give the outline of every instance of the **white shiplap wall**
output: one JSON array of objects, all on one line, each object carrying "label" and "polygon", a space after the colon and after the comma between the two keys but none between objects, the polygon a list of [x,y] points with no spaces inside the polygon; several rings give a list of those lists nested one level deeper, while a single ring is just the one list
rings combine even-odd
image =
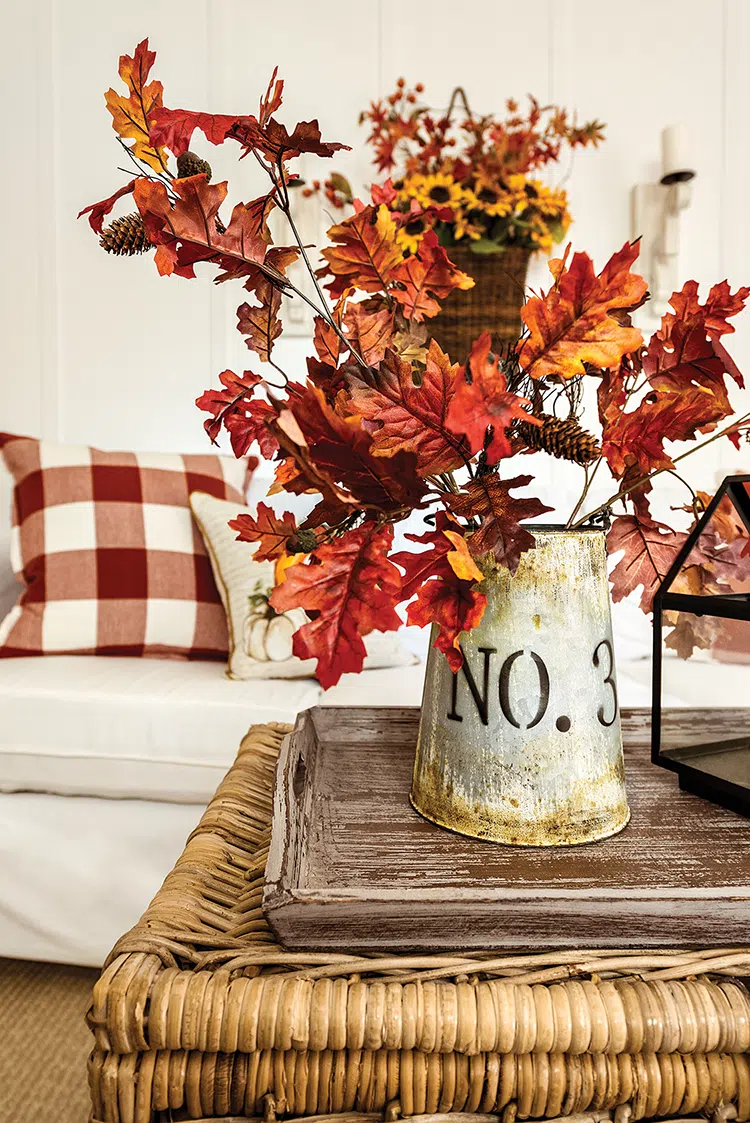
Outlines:
[{"label": "white shiplap wall", "polygon": [[[278,62],[287,85],[283,120],[319,115],[325,137],[362,147],[356,114],[371,98],[389,90],[398,75],[425,82],[433,104],[444,104],[453,85],[464,84],[478,109],[499,109],[506,97],[534,93],[608,122],[608,141],[598,152],[579,155],[568,180],[575,221],[571,239],[601,262],[630,235],[630,188],[658,173],[660,128],[677,120],[687,123],[698,171],[692,208],[684,218],[681,273],[708,283],[728,275],[734,285],[750,279],[750,70],[750,0],[629,0],[628,6],[605,6],[598,0],[472,0],[458,20],[455,2],[435,0],[428,8],[409,0],[380,0],[346,6],[338,0],[289,0],[274,6],[250,0],[136,0],[106,15],[94,0],[36,0],[32,5],[3,5],[0,26],[6,48],[1,77],[4,164],[1,181],[0,428],[105,446],[184,450],[205,448],[201,419],[192,402],[223,367],[251,365],[234,325],[239,293],[227,286],[160,278],[145,259],[116,260],[106,256],[76,212],[117,185],[119,156],[101,94],[117,81],[117,56],[149,34],[168,105],[252,112],[273,65]],[[230,155],[210,150],[216,174],[233,176],[241,196],[251,192],[246,161],[238,181]],[[301,373],[307,342],[291,338],[280,344],[285,366]],[[739,363],[750,372],[750,316],[730,343]],[[728,448],[714,452],[694,473],[713,473],[738,462]],[[337,163],[362,183],[369,173],[362,150]],[[541,261],[531,275],[535,285],[545,276]]]}]

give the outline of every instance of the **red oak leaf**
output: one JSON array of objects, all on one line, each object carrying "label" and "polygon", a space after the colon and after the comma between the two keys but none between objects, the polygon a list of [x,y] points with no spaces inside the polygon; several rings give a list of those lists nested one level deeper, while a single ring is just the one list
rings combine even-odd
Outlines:
[{"label": "red oak leaf", "polygon": [[374,366],[382,362],[387,349],[391,344],[394,332],[394,319],[392,311],[383,307],[373,310],[368,307],[369,302],[348,303],[343,319],[345,331],[354,348],[365,361]]},{"label": "red oak leaf", "polygon": [[242,127],[257,120],[252,116],[240,116],[221,114],[214,114],[178,109],[172,110],[161,106],[151,114],[150,140],[153,145],[166,147],[177,157],[183,154],[189,149],[192,136],[196,130],[200,130],[212,145],[221,145],[225,140],[230,129],[234,126]]},{"label": "red oak leaf", "polygon": [[460,534],[460,527],[446,514],[442,512],[437,516],[435,529],[420,535],[407,534],[406,538],[420,545],[432,547],[419,553],[403,551],[393,555],[393,561],[406,571],[403,580],[403,599],[411,599],[416,593],[416,598],[407,609],[407,622],[418,626],[439,625],[435,647],[444,652],[453,672],[461,668],[463,658],[459,644],[461,634],[477,626],[482,617],[487,603],[485,595],[478,590],[476,581],[464,579],[456,573],[450,555],[456,553],[455,535]]},{"label": "red oak leaf", "polygon": [[303,153],[310,153],[322,157],[330,157],[337,151],[350,150],[349,146],[336,142],[322,142],[318,120],[304,121],[297,124],[291,134],[287,131],[286,127],[272,117],[262,122],[251,117],[238,122],[227,132],[227,138],[237,140],[247,153],[254,151],[259,153],[274,165],[299,156]]},{"label": "red oak leaf", "polygon": [[662,331],[666,326],[668,332],[670,321],[677,320],[687,321],[698,319],[703,323],[708,334],[714,338],[736,330],[727,320],[742,311],[750,294],[750,287],[742,287],[732,294],[727,280],[714,284],[704,305],[700,304],[698,296],[698,281],[688,280],[680,291],[673,294],[669,302],[674,310],[674,316],[668,313],[662,320]]},{"label": "red oak leaf", "polygon": [[431,229],[423,237],[417,254],[413,254],[394,269],[392,279],[398,283],[392,294],[402,307],[404,315],[408,320],[422,321],[424,317],[432,317],[438,314],[441,306],[439,302],[447,297],[456,289],[466,290],[473,287],[475,283],[473,278],[457,269],[449,259],[444,248],[439,245],[436,233]]},{"label": "red oak leaf", "polygon": [[696,433],[717,418],[715,397],[707,390],[700,388],[687,388],[680,393],[655,395],[653,401],[648,396],[632,412],[620,414],[619,418],[604,428],[602,439],[602,451],[614,475],[620,478],[632,464],[637,464],[643,475],[660,468],[670,469],[673,461],[664,449],[664,441],[686,441],[694,438]]},{"label": "red oak leaf", "polygon": [[476,558],[492,552],[497,562],[515,573],[522,553],[534,547],[536,542],[532,533],[520,525],[521,521],[538,516],[553,509],[533,497],[514,497],[509,494],[511,489],[528,486],[533,478],[528,475],[502,481],[495,472],[477,476],[467,483],[458,494],[450,496],[447,501],[453,514],[466,518],[479,517],[481,521],[480,527],[468,539],[469,548]]},{"label": "red oak leaf", "polygon": [[610,575],[612,587],[612,599],[616,602],[626,598],[635,588],[642,587],[640,606],[645,613],[651,610],[654,596],[688,536],[681,532],[676,532],[664,524],[649,518],[642,518],[632,515],[615,517],[607,536],[607,548],[610,555],[624,550],[624,556],[618,563]]},{"label": "red oak leaf", "polygon": [[130,150],[136,158],[141,160],[159,174],[166,171],[167,167],[161,144],[150,139],[151,125],[162,104],[163,87],[160,81],[147,82],[156,54],[148,49],[148,39],[144,39],[136,48],[133,56],[123,55],[119,61],[119,76],[128,88],[128,97],[123,96],[111,88],[105,95],[105,100],[112,117],[113,129],[124,139],[133,139],[135,143]]},{"label": "red oak leaf", "polygon": [[197,407],[213,415],[204,422],[204,428],[214,444],[223,426],[228,430],[233,451],[238,458],[244,456],[253,442],[257,441],[264,457],[271,458],[280,447],[266,424],[276,417],[276,412],[267,401],[252,398],[256,387],[261,381],[261,377],[246,370],[240,377],[229,369],[218,375],[224,390],[208,390],[196,400]]},{"label": "red oak leaf", "polygon": [[432,624],[439,626],[435,646],[444,653],[452,671],[456,673],[463,665],[463,657],[459,644],[461,634],[473,629],[481,622],[487,603],[487,597],[468,582],[460,579],[451,571],[450,576],[442,576],[430,579],[421,587],[415,601],[410,604],[407,610],[407,619],[410,624],[422,627]]},{"label": "red oak leaf", "polygon": [[91,205],[80,211],[77,217],[81,217],[85,214],[89,215],[88,221],[95,233],[101,234],[103,229],[103,220],[111,211],[118,200],[124,196],[132,193],[137,180],[133,179],[126,185],[119,189],[107,199]]},{"label": "red oak leaf", "polygon": [[647,295],[646,281],[629,270],[638,255],[638,244],[627,244],[610,259],[600,274],[595,275],[592,260],[584,253],[576,253],[568,267],[565,260],[549,262],[556,284],[545,294],[528,298],[521,315],[530,332],[519,353],[519,362],[527,374],[537,379],[553,375],[566,379],[585,372],[584,363],[588,362],[599,368],[617,367],[624,355],[637,349],[642,343],[642,334],[622,316],[642,304]]},{"label": "red oak leaf", "polygon": [[330,228],[327,235],[333,244],[321,252],[328,264],[320,273],[334,276],[327,286],[336,299],[351,286],[372,293],[386,291],[393,278],[394,270],[403,262],[403,253],[396,241],[397,227],[385,205],[363,207],[360,203],[360,209],[342,222]]},{"label": "red oak leaf", "polygon": [[366,652],[362,638],[374,630],[395,631],[402,625],[394,607],[402,599],[401,580],[398,568],[387,558],[394,532],[389,524],[379,527],[375,521],[367,521],[361,526],[344,534],[329,544],[317,547],[305,562],[288,568],[284,583],[274,589],[270,601],[276,612],[285,612],[293,608],[301,608],[314,618],[300,628],[294,636],[293,649],[297,658],[317,658],[316,676],[325,689],[334,686],[344,672],[358,672],[362,669]]},{"label": "red oak leaf", "polygon": [[259,501],[255,516],[245,513],[239,515],[228,523],[230,528],[237,531],[237,540],[247,542],[259,542],[258,548],[253,555],[253,561],[275,560],[287,553],[287,542],[296,534],[297,526],[294,515],[288,512],[279,517],[269,505]]},{"label": "red oak leaf", "polygon": [[426,368],[419,385],[415,384],[411,365],[392,352],[378,370],[366,377],[361,370],[353,368],[347,378],[350,394],[347,406],[351,413],[364,419],[372,437],[372,451],[375,456],[391,456],[404,449],[416,455],[418,473],[425,476],[447,471],[460,466],[467,450],[463,441],[446,427],[446,416],[455,391],[460,367],[452,364],[433,339],[429,347]]},{"label": "red oak leaf", "polygon": [[311,385],[290,399],[290,408],[306,442],[305,456],[325,478],[341,486],[364,507],[384,512],[394,512],[419,506],[426,486],[416,473],[416,458],[412,453],[400,452],[391,457],[375,457],[371,450],[372,438],[362,428],[358,418],[342,417],[329,406],[322,391]]},{"label": "red oak leaf", "polygon": [[[513,452],[507,431],[513,420],[520,419],[533,424],[540,424],[523,408],[530,404],[528,400],[508,391],[506,376],[496,355],[490,358],[491,334],[485,331],[473,345],[468,366],[471,380],[459,380],[447,413],[446,426],[453,434],[465,435],[473,455],[486,447],[487,459],[491,464]],[[491,438],[488,442],[488,427],[491,427]]]}]

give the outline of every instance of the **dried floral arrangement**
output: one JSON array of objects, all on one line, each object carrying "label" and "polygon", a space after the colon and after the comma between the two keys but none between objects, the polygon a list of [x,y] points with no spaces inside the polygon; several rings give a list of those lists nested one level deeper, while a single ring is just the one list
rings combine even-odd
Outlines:
[{"label": "dried floral arrangement", "polygon": [[[528,113],[522,114],[516,101],[508,100],[504,119],[493,115],[476,116],[470,108],[463,88],[456,88],[446,111],[439,115],[420,102],[423,84],[408,88],[402,77],[390,97],[373,102],[360,116],[360,123],[370,124],[368,139],[377,172],[390,176],[398,209],[409,215],[409,221],[399,229],[398,242],[407,251],[417,251],[426,230],[435,229],[442,245],[468,244],[474,253],[496,254],[510,245],[548,252],[562,240],[571,222],[565,189],[552,187],[532,173],[560,159],[563,148],[596,147],[604,137],[604,126],[596,120],[580,125],[570,120],[566,110],[553,105],[542,106],[530,95]],[[351,201],[351,189],[344,178],[336,174],[323,183],[327,199],[336,206]],[[459,105],[463,116],[455,119]]]},{"label": "dried floral arrangement", "polygon": [[[149,78],[155,56],[145,41],[119,63],[127,94],[106,94],[115,130],[139,174],[108,199],[82,210],[110,252],[153,251],[158,272],[192,278],[199,262],[214,266],[217,282],[239,280],[251,298],[238,307],[238,327],[251,351],[270,364],[272,376],[223,371],[220,385],[198,398],[212,440],[225,428],[238,457],[257,441],[262,455],[277,464],[270,493],[314,494],[317,502],[302,522],[263,503],[231,524],[261,559],[279,559],[280,579],[270,598],[276,612],[303,609],[307,617],[294,636],[294,654],[317,660],[317,677],[326,688],[364,664],[364,635],[401,627],[397,606],[406,604],[409,623],[437,625],[437,644],[456,671],[462,663],[460,636],[479,622],[487,604],[481,581],[495,565],[515,571],[524,552],[535,547],[534,533],[524,523],[550,510],[539,498],[515,494],[532,482],[516,458],[538,450],[582,465],[585,486],[567,525],[576,528],[619,507],[608,533],[609,550],[624,554],[611,575],[615,600],[642,586],[641,605],[648,612],[654,592],[686,536],[654,518],[648,504],[653,481],[701,445],[726,437],[737,443],[750,424],[750,414],[734,417],[726,382],[743,380],[721,342],[750,293],[717,283],[702,304],[694,281],[675,294],[659,329],[646,343],[629,315],[647,299],[646,282],[632,270],[639,247],[627,244],[597,273],[585,252],[550,262],[552,287],[526,300],[523,337],[503,355],[492,354],[488,332],[477,340],[464,369],[432,343],[424,346],[423,329],[449,291],[472,283],[452,265],[432,230],[408,256],[398,238],[405,218],[391,190],[375,187],[371,203],[356,202],[354,214],[331,228],[312,299],[295,289],[285,272],[299,255],[310,265],[290,208],[291,162],[305,151],[327,158],[343,146],[322,141],[317,121],[301,122],[290,132],[276,119],[283,88],[275,73],[257,113],[235,117],[166,108],[160,83]],[[213,144],[234,143],[240,159],[251,156],[268,176],[268,192],[220,217],[228,184],[211,184],[210,166],[188,149],[196,131]],[[305,299],[317,313],[307,383],[291,382],[273,355],[282,299]],[[739,535],[705,547],[687,579],[711,591],[750,577],[747,541]],[[601,432],[598,438],[581,426],[583,383],[596,384]],[[392,552],[394,527],[416,511],[424,518],[425,533],[406,536],[416,548]],[[604,464],[614,479],[609,500],[586,511],[591,482]],[[287,221],[294,245],[274,246],[267,221],[274,210]],[[104,219],[125,195],[132,195],[138,211],[104,227]],[[711,436],[675,456],[665,443],[691,441],[704,432]],[[672,642],[682,653],[703,638],[680,636]]]}]

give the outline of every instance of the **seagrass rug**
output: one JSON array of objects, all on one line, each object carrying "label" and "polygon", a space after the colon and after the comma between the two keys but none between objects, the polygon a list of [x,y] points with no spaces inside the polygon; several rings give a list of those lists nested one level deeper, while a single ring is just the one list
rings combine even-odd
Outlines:
[{"label": "seagrass rug", "polygon": [[0,1123],[86,1123],[90,1110],[86,1071],[86,1062],[90,1047],[90,1034],[84,1022],[84,1017],[98,972],[90,969],[0,958]]}]

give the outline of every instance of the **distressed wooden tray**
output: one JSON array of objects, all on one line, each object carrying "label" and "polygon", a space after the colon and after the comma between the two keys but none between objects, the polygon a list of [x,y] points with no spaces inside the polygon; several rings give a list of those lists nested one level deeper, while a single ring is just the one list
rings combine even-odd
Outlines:
[{"label": "distressed wooden tray", "polygon": [[[623,711],[623,726],[632,823],[618,836],[591,845],[556,849],[517,849],[455,835],[423,820],[411,807],[408,798],[419,717],[418,708],[318,708],[304,712],[283,744],[278,765],[272,835],[263,900],[263,912],[280,941],[289,948],[393,950],[625,947],[707,946],[746,942],[750,926],[750,824],[748,820],[679,790],[673,775],[649,763],[649,711]],[[686,710],[671,716],[671,729],[695,736],[697,722],[719,737],[745,726],[746,711]]]}]

